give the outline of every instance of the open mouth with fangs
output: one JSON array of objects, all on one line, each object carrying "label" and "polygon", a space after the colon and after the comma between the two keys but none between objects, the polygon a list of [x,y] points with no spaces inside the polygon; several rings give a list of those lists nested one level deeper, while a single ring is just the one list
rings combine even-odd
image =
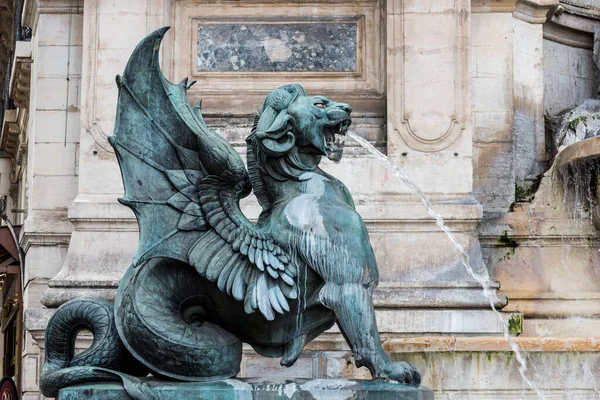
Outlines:
[{"label": "open mouth with fangs", "polygon": [[352,121],[348,118],[338,122],[334,122],[329,125],[324,127],[324,132],[326,147],[327,158],[333,161],[337,162],[341,160],[343,153],[346,133]]}]

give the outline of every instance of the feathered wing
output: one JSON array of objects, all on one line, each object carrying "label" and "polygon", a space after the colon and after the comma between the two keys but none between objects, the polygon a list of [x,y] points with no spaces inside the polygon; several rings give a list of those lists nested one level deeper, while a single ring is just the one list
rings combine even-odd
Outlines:
[{"label": "feathered wing", "polygon": [[204,277],[217,284],[220,290],[244,302],[245,312],[251,313],[258,309],[269,320],[289,310],[288,299],[297,298],[296,280],[297,270],[291,259],[269,234],[247,220],[239,208],[239,200],[251,192],[250,180],[241,157],[223,137],[207,128],[202,118],[199,106],[191,108],[185,91],[192,85],[185,80],[176,86],[165,79],[159,67],[159,46],[168,28],[162,28],[147,36],[133,52],[122,76],[118,76],[119,98],[114,134],[109,140],[116,152],[126,192],[120,201],[134,211],[139,225],[140,239],[134,265],[138,265],[151,258],[162,257],[174,258],[190,264]]}]

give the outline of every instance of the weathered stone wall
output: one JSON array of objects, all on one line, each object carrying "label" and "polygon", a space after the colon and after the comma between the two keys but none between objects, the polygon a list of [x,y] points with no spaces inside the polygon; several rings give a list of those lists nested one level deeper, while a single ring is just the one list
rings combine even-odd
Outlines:
[{"label": "weathered stone wall", "polygon": [[[71,232],[73,228],[67,217],[67,210],[77,195],[79,166],[78,162],[81,95],[81,83],[83,26],[82,9],[77,7],[77,2],[40,2],[35,13],[27,14],[23,24],[34,27],[32,42],[32,60],[29,130],[28,159],[26,182],[27,190],[27,213],[22,232],[22,246],[25,252],[25,280],[26,288],[22,304],[26,310],[25,320],[26,330],[37,321],[26,312],[42,308],[40,299],[47,287],[48,280],[54,277],[61,268],[66,256]],[[22,379],[21,388],[24,398],[38,398],[38,373],[42,356],[38,344],[27,332],[23,349]]]},{"label": "weathered stone wall", "polygon": [[514,161],[512,128],[514,111],[513,102],[513,20],[512,13],[474,13],[472,25],[471,74],[472,83],[474,136],[473,140],[474,154],[474,194],[483,206],[486,213],[507,211],[514,200]]},{"label": "weathered stone wall", "polygon": [[513,94],[515,107],[513,128],[515,169],[515,189],[522,193],[529,191],[538,175],[544,171],[546,157],[544,115],[543,44],[543,22],[546,18],[541,18],[532,23],[525,18],[514,20],[514,90]]},{"label": "weathered stone wall", "polygon": [[545,39],[543,43],[544,55],[544,102],[545,113],[549,115],[556,115],[580,105],[586,99],[595,97],[594,67],[591,49],[568,46],[564,44]]}]

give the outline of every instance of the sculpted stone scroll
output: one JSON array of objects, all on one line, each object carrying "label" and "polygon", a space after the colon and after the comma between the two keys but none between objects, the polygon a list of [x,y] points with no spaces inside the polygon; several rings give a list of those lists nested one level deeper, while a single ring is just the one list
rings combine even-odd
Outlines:
[{"label": "sculpted stone scroll", "polygon": [[[130,375],[163,377],[186,381],[205,381],[234,377],[239,371],[243,341],[263,356],[280,357],[282,366],[292,366],[306,344],[337,322],[354,355],[357,366],[366,366],[373,376],[419,386],[419,373],[404,362],[392,362],[381,346],[371,297],[378,280],[378,270],[366,229],[344,184],[318,167],[323,156],[339,161],[344,149],[341,141],[351,122],[351,106],[319,96],[308,96],[300,85],[287,85],[274,90],[265,98],[256,115],[252,132],[247,138],[247,169],[237,151],[220,135],[206,128],[199,105],[191,107],[185,93],[194,82],[169,83],[161,72],[158,59],[160,43],[168,28],[161,28],[144,39],[133,52],[123,75],[118,77],[119,99],[114,135],[110,139],[121,168],[126,195],[119,201],[133,210],[139,222],[140,240],[136,257],[119,285],[114,305],[98,299],[76,299],[62,305],[48,324],[46,358],[40,384],[45,396],[55,396],[61,388],[78,383],[108,380],[123,380],[130,396],[143,398],[144,392]],[[250,222],[240,210],[239,201],[253,191],[263,209],[256,224]],[[78,329],[89,328],[94,335],[93,347],[73,357],[73,343]]]}]

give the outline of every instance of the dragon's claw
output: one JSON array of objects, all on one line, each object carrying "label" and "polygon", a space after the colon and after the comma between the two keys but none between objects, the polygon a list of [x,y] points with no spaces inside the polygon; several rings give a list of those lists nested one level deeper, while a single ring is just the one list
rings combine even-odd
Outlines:
[{"label": "dragon's claw", "polygon": [[420,385],[421,379],[419,372],[415,368],[409,364],[405,362],[391,362],[383,369],[381,377],[399,382],[399,383],[411,385],[418,386]]}]

